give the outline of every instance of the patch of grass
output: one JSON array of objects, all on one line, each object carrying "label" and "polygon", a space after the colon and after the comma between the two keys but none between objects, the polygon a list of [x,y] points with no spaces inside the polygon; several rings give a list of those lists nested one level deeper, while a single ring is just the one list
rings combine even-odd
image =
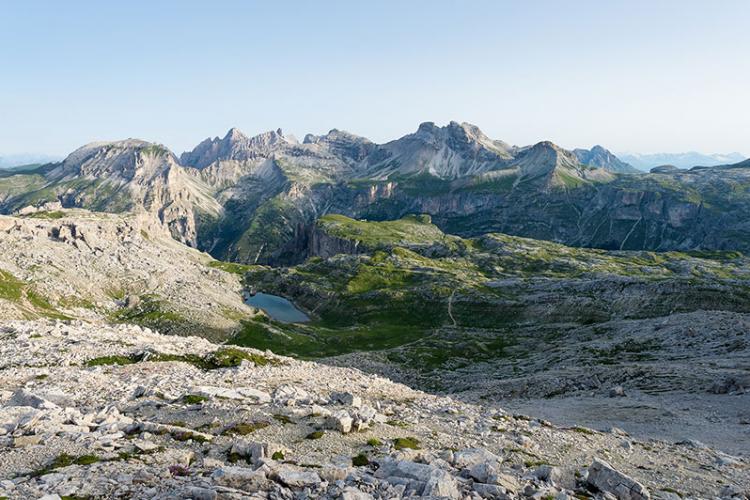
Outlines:
[{"label": "patch of grass", "polygon": [[427,215],[410,215],[398,220],[376,222],[355,220],[345,216],[336,214],[329,214],[320,218],[317,223],[318,227],[330,235],[341,239],[357,241],[369,249],[381,248],[393,245],[416,244],[430,244],[444,240],[445,236],[437,227],[431,223],[431,218]]},{"label": "patch of grass", "polygon": [[260,422],[238,423],[234,424],[224,430],[221,434],[229,436],[240,435],[244,436],[252,433],[258,430],[268,427],[270,424],[269,422],[259,421]]},{"label": "patch of grass", "polygon": [[249,265],[231,262],[218,261],[214,260],[215,261],[210,261],[207,265],[212,268],[219,269],[229,273],[236,274],[242,276],[258,267]]},{"label": "patch of grass", "polygon": [[377,438],[369,438],[366,444],[372,447],[378,447],[382,445],[382,442]]},{"label": "patch of grass", "polygon": [[66,453],[62,453],[56,457],[42,469],[32,472],[30,477],[39,477],[54,472],[55,470],[73,465],[79,465],[84,466],[93,464],[101,460],[98,456],[91,454],[84,455],[76,457]]},{"label": "patch of grass", "polygon": [[410,449],[414,449],[416,450],[421,449],[421,445],[420,441],[416,438],[412,437],[403,437],[401,438],[397,438],[393,440],[394,448],[397,450]]},{"label": "patch of grass", "polygon": [[4,299],[9,301],[16,302],[20,301],[25,283],[14,277],[11,273],[1,270],[0,271],[0,299]]},{"label": "patch of grass", "polygon": [[117,323],[131,323],[155,329],[166,333],[176,330],[185,325],[190,325],[189,321],[179,313],[167,309],[164,302],[154,295],[146,294],[139,297],[139,301],[135,306],[118,310],[110,315],[110,321]]},{"label": "patch of grass", "polygon": [[549,465],[549,463],[545,461],[541,460],[525,460],[523,465],[527,468],[531,468],[538,467],[544,465]]},{"label": "patch of grass", "polygon": [[274,414],[273,417],[275,420],[280,422],[285,425],[290,424],[294,424],[294,422],[289,416],[281,414]]},{"label": "patch of grass", "polygon": [[140,150],[141,154],[145,155],[156,156],[163,156],[168,154],[169,150],[164,146],[160,144],[151,144],[144,147]]},{"label": "patch of grass", "polygon": [[236,348],[221,348],[216,351],[205,356],[200,356],[191,354],[181,355],[158,353],[136,353],[128,355],[113,355],[94,358],[85,362],[85,366],[127,365],[142,362],[184,362],[203,370],[210,370],[235,367],[239,366],[243,360],[248,360],[260,366],[280,364],[277,360],[254,353],[248,353]]},{"label": "patch of grass", "polygon": [[426,172],[410,175],[396,174],[391,174],[387,180],[396,182],[399,189],[410,195],[426,196],[424,195],[434,196],[451,193],[451,181],[438,177]]},{"label": "patch of grass", "polygon": [[589,435],[595,435],[597,431],[583,427],[578,426],[571,428],[571,431],[582,434]]},{"label": "patch of grass", "polygon": [[241,365],[242,361],[248,361],[253,363],[258,366],[273,365],[278,364],[278,361],[260,354],[250,353],[239,349],[226,347],[218,350],[206,357],[206,361],[214,366],[214,368],[223,368],[236,367]]},{"label": "patch of grass", "polygon": [[365,454],[361,453],[356,456],[352,458],[352,465],[357,467],[366,466],[370,463],[369,459]]},{"label": "patch of grass", "polygon": [[139,362],[138,356],[132,355],[128,356],[118,355],[112,355],[108,356],[104,356],[91,359],[85,362],[85,366],[89,367],[118,365],[120,366],[133,364]]},{"label": "patch of grass", "polygon": [[55,220],[59,219],[64,218],[66,214],[62,211],[41,211],[30,214],[26,216],[27,218],[40,219],[48,219]]},{"label": "patch of grass", "polygon": [[305,359],[333,356],[356,351],[365,351],[391,348],[418,339],[423,335],[424,329],[420,327],[404,324],[377,322],[347,326],[326,326],[319,324],[280,324],[275,322],[267,323],[255,320],[242,321],[242,330],[229,340],[231,344],[256,348],[262,350],[268,349],[280,355],[296,356]]},{"label": "patch of grass", "polygon": [[457,188],[456,191],[462,191],[480,193],[507,193],[511,191],[518,177],[516,174],[506,175],[500,175],[500,171],[495,173],[477,176],[470,179],[467,184]]},{"label": "patch of grass", "polygon": [[178,431],[170,433],[170,434],[173,439],[177,441],[183,442],[191,440],[200,443],[204,443],[210,441],[205,436],[188,431]]},{"label": "patch of grass", "polygon": [[201,395],[189,394],[184,396],[183,396],[182,400],[184,403],[193,405],[194,404],[200,404],[205,402],[208,401],[208,398]]},{"label": "patch of grass", "polygon": [[409,424],[406,422],[400,420],[392,419],[394,420],[389,420],[385,423],[391,426],[402,428],[408,428]]},{"label": "patch of grass", "polygon": [[284,460],[285,457],[283,452],[281,451],[277,451],[273,453],[271,458],[274,460]]},{"label": "patch of grass", "polygon": [[320,439],[325,435],[325,431],[314,431],[305,436],[305,439],[311,440],[315,440]]},{"label": "patch of grass", "polygon": [[100,461],[100,458],[97,456],[92,454],[88,454],[79,457],[74,460],[75,465],[83,465],[83,466],[92,464]]},{"label": "patch of grass", "polygon": [[66,453],[62,453],[53,459],[53,461],[47,466],[51,469],[56,469],[66,467],[72,465],[76,459],[72,456]]}]

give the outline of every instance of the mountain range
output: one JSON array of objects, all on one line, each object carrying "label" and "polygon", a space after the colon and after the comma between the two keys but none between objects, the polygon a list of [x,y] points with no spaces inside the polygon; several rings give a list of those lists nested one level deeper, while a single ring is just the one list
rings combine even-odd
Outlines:
[{"label": "mountain range", "polygon": [[0,168],[10,168],[28,165],[41,164],[59,161],[60,157],[55,155],[33,154],[16,154],[12,155],[0,155]]},{"label": "mountain range", "polygon": [[697,152],[687,152],[683,153],[656,153],[650,154],[628,153],[618,153],[618,157],[623,161],[642,171],[647,171],[655,167],[670,165],[680,168],[690,168],[696,166],[715,166],[738,163],[746,159],[744,155],[736,152],[725,154],[718,153],[714,154],[705,154]]},{"label": "mountain range", "polygon": [[749,226],[739,214],[749,206],[750,170],[742,163],[711,168],[661,169],[649,174],[640,173],[601,146],[570,151],[547,141],[528,146],[515,146],[488,137],[475,125],[453,122],[441,127],[427,121],[411,134],[382,145],[336,128],[321,136],[307,135],[301,142],[277,129],[250,138],[234,127],[222,137],[209,138],[179,157],[163,146],[134,139],[86,145],[70,154],[64,161],[27,169],[0,173],[0,211],[7,213],[49,202],[59,202],[63,206],[113,212],[144,211],[157,215],[170,229],[175,238],[223,259],[249,263],[293,263],[305,258],[312,224],[326,212],[373,220],[396,219],[411,213],[427,213],[446,232],[471,237],[495,231],[585,247],[647,250],[750,249]]}]

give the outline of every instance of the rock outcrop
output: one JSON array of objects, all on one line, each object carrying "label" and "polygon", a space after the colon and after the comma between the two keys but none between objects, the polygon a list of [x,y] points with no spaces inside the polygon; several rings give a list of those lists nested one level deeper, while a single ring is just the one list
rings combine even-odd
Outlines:
[{"label": "rock outcrop", "polygon": [[238,318],[251,316],[254,311],[243,303],[239,277],[212,266],[213,258],[173,240],[169,227],[150,214],[118,215],[65,209],[57,212],[38,212],[25,217],[0,217],[0,280],[15,292],[0,294],[0,319],[49,316],[144,322],[169,332],[203,331],[218,338],[228,335],[239,326]]},{"label": "rock outcrop", "polygon": [[193,246],[197,245],[199,225],[206,220],[217,219],[223,211],[221,205],[207,193],[207,187],[185,172],[172,153],[162,146],[138,140],[130,139],[122,141],[89,144],[73,152],[62,162],[45,172],[42,185],[5,200],[4,204],[9,212],[18,209],[29,211],[26,207],[55,203],[67,208],[82,208],[107,212],[146,212],[161,220],[170,230],[174,238]]}]

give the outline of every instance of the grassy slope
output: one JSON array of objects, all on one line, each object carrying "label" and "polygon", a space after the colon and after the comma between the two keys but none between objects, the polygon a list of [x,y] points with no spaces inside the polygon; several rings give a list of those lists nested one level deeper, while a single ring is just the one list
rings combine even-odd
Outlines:
[{"label": "grassy slope", "polygon": [[[580,294],[585,303],[569,313],[566,304],[558,304],[563,321],[572,318],[581,324],[609,320],[608,304],[593,292],[581,292],[573,287],[581,283],[624,277],[645,284],[669,280],[696,291],[685,302],[699,301],[701,292],[706,294],[706,300],[721,300],[713,290],[703,291],[695,283],[728,283],[736,304],[748,299],[746,260],[742,255],[729,252],[697,253],[612,252],[568,247],[554,243],[494,234],[475,239],[464,239],[443,235],[427,218],[410,216],[398,221],[380,222],[357,221],[338,215],[329,215],[320,220],[320,226],[338,238],[359,240],[374,251],[364,255],[339,255],[329,259],[312,258],[297,267],[285,269],[257,267],[248,270],[247,281],[259,289],[289,297],[315,315],[316,320],[306,325],[286,325],[270,321],[250,321],[233,341],[238,344],[271,349],[280,353],[312,357],[328,356],[361,350],[387,349],[410,343],[423,343],[446,325],[482,330],[471,346],[462,341],[459,348],[477,359],[506,351],[513,343],[507,332],[513,325],[529,321],[528,301],[524,294],[540,293],[530,283],[542,278],[567,286],[571,295]],[[439,348],[427,348],[420,361],[426,367],[450,362],[457,353],[442,342]],[[511,280],[509,285],[491,286],[501,280]],[[642,314],[659,314],[655,309]]]},{"label": "grassy slope", "polygon": [[0,301],[5,301],[18,308],[25,318],[32,319],[43,317],[55,319],[70,319],[55,309],[45,297],[37,292],[32,285],[20,280],[7,271],[0,270]]},{"label": "grassy slope", "polygon": [[342,215],[331,214],[321,217],[318,221],[318,226],[327,233],[332,236],[343,239],[356,239],[369,248],[375,248],[386,245],[403,245],[426,244],[439,242],[450,238],[444,234],[435,226],[431,224],[430,217],[425,215],[417,216],[408,216],[398,220],[377,222],[355,220]]}]

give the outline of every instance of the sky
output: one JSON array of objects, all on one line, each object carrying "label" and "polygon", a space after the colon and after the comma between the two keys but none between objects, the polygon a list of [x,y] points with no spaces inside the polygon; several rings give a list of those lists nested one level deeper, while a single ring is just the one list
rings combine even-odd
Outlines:
[{"label": "sky", "polygon": [[143,1],[113,2],[0,0],[0,154],[30,153],[64,155],[87,142],[135,137],[164,144],[180,154],[207,137],[222,136],[233,126],[250,135],[277,128],[299,136],[340,128],[383,143],[414,131],[420,122],[466,121],[477,125],[490,136],[519,146],[549,139],[567,149],[601,144],[614,151],[648,152],[739,152],[750,156],[750,4],[747,0],[701,1],[618,0],[596,1],[351,1]]}]

